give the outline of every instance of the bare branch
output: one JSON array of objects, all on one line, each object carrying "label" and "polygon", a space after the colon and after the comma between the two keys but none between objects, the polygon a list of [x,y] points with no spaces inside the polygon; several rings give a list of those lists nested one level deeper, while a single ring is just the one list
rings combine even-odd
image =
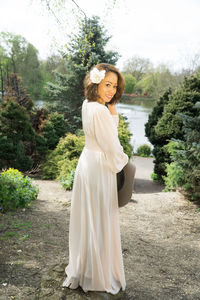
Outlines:
[{"label": "bare branch", "polygon": [[85,16],[85,19],[87,19],[87,17],[85,13],[80,7],[74,0],[71,0],[78,8]]}]

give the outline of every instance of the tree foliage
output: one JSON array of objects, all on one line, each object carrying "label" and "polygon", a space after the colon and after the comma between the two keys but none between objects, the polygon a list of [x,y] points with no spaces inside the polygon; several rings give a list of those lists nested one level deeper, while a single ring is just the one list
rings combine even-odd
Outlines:
[{"label": "tree foliage", "polygon": [[49,102],[52,102],[52,105],[48,106],[51,111],[57,111],[64,114],[64,117],[67,123],[71,125],[70,131],[72,132],[81,127],[81,120],[80,115],[82,102],[84,98],[84,89],[83,84],[84,78],[89,69],[94,65],[101,62],[115,64],[119,56],[117,52],[111,51],[106,51],[105,48],[110,38],[107,34],[106,30],[102,26],[98,17],[93,17],[90,19],[85,19],[80,22],[79,33],[73,36],[67,48],[67,53],[63,54],[66,60],[66,72],[63,74],[56,72],[56,78],[54,83],[47,83],[47,89]]},{"label": "tree foliage", "polygon": [[14,73],[18,74],[22,77],[24,84],[27,88],[27,90],[31,95],[34,99],[38,99],[41,94],[43,83],[42,72],[41,74],[40,63],[38,57],[38,52],[36,48],[32,44],[28,43],[26,39],[22,36],[7,32],[0,32],[0,61],[1,83],[1,89],[4,94],[4,89],[6,85],[6,81],[10,73]]},{"label": "tree foliage", "polygon": [[11,74],[8,78],[6,90],[6,95],[0,109],[0,154],[1,159],[0,162],[1,168],[5,168],[12,167],[24,171],[31,169],[36,161],[40,160],[47,150],[46,143],[43,137],[37,134],[34,129],[31,122],[31,118],[33,103],[29,96],[26,92],[25,88],[23,88],[21,79],[15,74]]},{"label": "tree foliage", "polygon": [[[186,118],[192,122],[193,118],[196,120],[197,114],[197,109],[193,106],[200,101],[200,81],[197,75],[192,77],[186,78],[183,83],[178,89],[173,92],[171,91],[166,92],[163,97],[160,98],[153,110],[145,127],[146,134],[150,141],[154,146],[153,153],[155,157],[155,164],[154,171],[158,176],[159,180],[163,180],[163,176],[166,176],[166,165],[168,165],[172,162],[172,158],[170,156],[170,152],[167,146],[171,139],[183,140],[185,143],[189,142],[186,137],[185,129],[189,133],[189,124],[187,121],[187,130],[184,124]],[[181,117],[183,114],[185,117]],[[190,131],[190,135],[192,134]]]},{"label": "tree foliage", "polygon": [[11,167],[16,168],[22,171],[27,171],[41,163],[48,149],[53,149],[58,142],[60,137],[66,133],[66,128],[63,116],[57,113],[48,115],[48,113],[43,109],[38,110],[34,107],[31,99],[23,87],[22,80],[15,74],[11,74],[8,78],[6,90],[6,95],[0,107],[0,168],[6,168]]},{"label": "tree foliage", "polygon": [[124,92],[127,93],[131,94],[131,92],[132,94],[136,85],[136,81],[135,77],[132,77],[134,76],[130,74],[126,74],[124,75],[125,83],[125,88]]},{"label": "tree foliage", "polygon": [[0,209],[3,213],[10,210],[14,210],[20,207],[24,207],[28,206],[29,203],[37,198],[39,191],[38,187],[35,185],[33,185],[32,179],[27,176],[25,178],[22,174],[22,173],[15,169],[9,168],[8,170],[1,173],[0,176]]},{"label": "tree foliage", "polygon": [[152,68],[152,65],[149,59],[143,58],[138,56],[134,56],[130,58],[124,63],[123,70],[124,73],[130,74],[134,77],[135,77],[137,82],[142,79],[142,78],[145,74],[149,73]]},{"label": "tree foliage", "polygon": [[198,102],[194,107],[196,110],[195,116],[189,116],[186,114],[178,114],[183,123],[182,131],[183,129],[183,135],[182,139],[176,139],[170,142],[167,146],[169,153],[170,153],[172,162],[169,164],[167,164],[167,176],[164,178],[167,188],[172,189],[182,186],[192,200],[200,200],[200,102]]},{"label": "tree foliage", "polygon": [[157,99],[165,92],[168,87],[175,89],[181,81],[182,77],[178,78],[180,77],[175,74],[172,74],[168,68],[164,65],[160,65],[156,68],[151,70],[151,72],[147,72],[137,84],[137,89],[140,89],[146,94]]},{"label": "tree foliage", "polygon": [[51,150],[53,150],[56,146],[58,143],[60,138],[64,136],[66,132],[66,127],[63,115],[59,114],[56,112],[48,115],[46,119],[44,121],[42,128],[42,134],[46,141],[47,148]]},{"label": "tree foliage", "polygon": [[141,95],[147,95],[156,99],[157,100],[169,87],[174,90],[183,81],[185,73],[177,73],[171,72],[169,68],[165,64],[161,64],[156,67],[151,63],[149,59],[144,58],[135,56],[126,61],[123,68],[123,71],[125,75],[131,74],[136,79],[136,83],[134,87],[134,93]]}]

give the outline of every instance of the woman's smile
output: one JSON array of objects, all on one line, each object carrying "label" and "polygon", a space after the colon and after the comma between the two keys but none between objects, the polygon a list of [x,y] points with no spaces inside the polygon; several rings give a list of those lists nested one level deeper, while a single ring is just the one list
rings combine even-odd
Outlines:
[{"label": "woman's smile", "polygon": [[112,97],[115,95],[107,95],[106,94],[107,98],[112,99]]}]

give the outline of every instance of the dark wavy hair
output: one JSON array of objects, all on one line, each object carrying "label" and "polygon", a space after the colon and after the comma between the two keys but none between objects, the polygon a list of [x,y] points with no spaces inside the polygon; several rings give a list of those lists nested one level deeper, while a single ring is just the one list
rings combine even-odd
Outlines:
[{"label": "dark wavy hair", "polygon": [[94,83],[91,82],[90,77],[90,72],[92,69],[96,67],[99,71],[104,70],[107,72],[105,73],[112,72],[116,74],[118,78],[118,82],[117,89],[116,93],[110,102],[112,104],[113,104],[117,103],[122,96],[124,89],[124,80],[121,74],[116,67],[110,64],[105,63],[101,63],[92,67],[91,69],[86,76],[84,80],[84,86],[85,98],[90,102],[94,101],[93,102],[97,101],[98,97],[98,84]]}]

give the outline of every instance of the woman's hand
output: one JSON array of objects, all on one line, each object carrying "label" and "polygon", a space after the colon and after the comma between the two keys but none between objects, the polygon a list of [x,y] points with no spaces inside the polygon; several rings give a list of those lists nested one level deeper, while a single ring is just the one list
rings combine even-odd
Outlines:
[{"label": "woman's hand", "polygon": [[117,115],[118,114],[116,108],[115,104],[108,104],[108,108],[111,114],[113,115]]}]

